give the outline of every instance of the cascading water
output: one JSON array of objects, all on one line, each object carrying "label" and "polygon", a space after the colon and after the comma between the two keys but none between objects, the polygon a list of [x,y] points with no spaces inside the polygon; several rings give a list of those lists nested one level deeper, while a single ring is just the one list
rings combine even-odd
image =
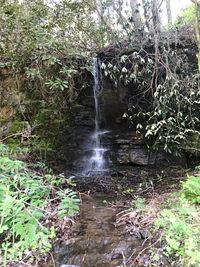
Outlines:
[{"label": "cascading water", "polygon": [[95,128],[94,132],[90,138],[90,150],[92,150],[92,154],[90,158],[87,161],[84,169],[83,172],[84,175],[89,176],[93,174],[99,173],[103,173],[105,170],[106,161],[105,158],[105,153],[107,150],[106,148],[102,147],[101,142],[102,137],[109,131],[104,131],[100,129],[100,112],[99,101],[99,97],[101,93],[102,85],[101,64],[100,59],[97,57],[93,59],[93,71],[94,81],[93,92],[94,96],[95,112]]}]

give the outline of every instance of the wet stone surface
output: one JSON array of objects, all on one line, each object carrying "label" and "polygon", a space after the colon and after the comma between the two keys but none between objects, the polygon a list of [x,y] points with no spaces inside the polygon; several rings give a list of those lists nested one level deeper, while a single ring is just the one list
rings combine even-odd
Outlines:
[{"label": "wet stone surface", "polygon": [[128,259],[133,252],[139,250],[142,240],[137,239],[134,237],[126,237],[123,233],[123,229],[115,228],[115,216],[121,210],[105,206],[103,197],[97,198],[94,199],[88,196],[84,196],[79,222],[75,225],[74,225],[72,238],[63,246],[57,249],[55,257],[56,261],[56,267],[67,266],[94,267],[107,267],[122,266],[123,262]]},{"label": "wet stone surface", "polygon": [[[70,239],[64,244],[59,244],[55,250],[54,257],[56,263],[55,267],[71,267],[74,265],[80,267],[100,267],[149,266],[144,263],[149,261],[145,255],[140,255],[152,237],[146,227],[138,226],[139,220],[137,213],[134,216],[134,210],[132,210],[133,221],[128,218],[121,223],[117,223],[119,218],[122,214],[126,213],[130,206],[129,197],[131,201],[134,195],[150,197],[156,192],[163,192],[163,185],[166,190],[175,181],[171,181],[171,172],[176,173],[177,177],[182,176],[183,170],[172,167],[164,169],[139,167],[134,169],[126,167],[127,168],[114,172],[109,176],[81,177],[76,177],[77,189],[81,192],[82,202],[80,216],[77,223],[73,225],[71,231],[72,233]],[[159,184],[162,180],[162,186]]]}]

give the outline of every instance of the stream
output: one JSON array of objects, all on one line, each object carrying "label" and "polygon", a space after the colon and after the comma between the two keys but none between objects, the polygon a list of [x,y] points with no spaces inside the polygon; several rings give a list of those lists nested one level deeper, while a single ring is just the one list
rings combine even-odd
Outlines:
[{"label": "stream", "polygon": [[103,267],[126,266],[125,264],[133,252],[140,248],[142,240],[130,235],[126,236],[125,232],[122,227],[116,228],[115,225],[116,214],[120,212],[120,209],[110,205],[105,204],[113,200],[103,195],[92,197],[85,195],[82,200],[82,204],[79,222],[72,227],[72,237],[64,247],[58,248],[55,253],[56,267],[68,267],[72,266],[89,267]]},{"label": "stream", "polygon": [[[77,179],[77,189],[80,194],[81,201],[79,218],[76,218],[76,222],[70,228],[70,234],[67,239],[61,242],[55,243],[54,249],[46,267],[123,267],[172,266],[165,254],[163,254],[163,249],[161,241],[161,236],[159,232],[153,233],[151,225],[165,201],[171,193],[177,191],[177,181],[183,174],[184,170],[171,168],[134,168],[129,170],[127,166],[125,171],[121,171],[121,176],[113,176],[88,177]],[[149,200],[145,204],[145,212],[142,211],[143,208],[129,202],[144,197]],[[148,250],[154,248],[159,259],[158,265],[151,265],[151,251]],[[44,264],[39,266],[44,267]]]}]

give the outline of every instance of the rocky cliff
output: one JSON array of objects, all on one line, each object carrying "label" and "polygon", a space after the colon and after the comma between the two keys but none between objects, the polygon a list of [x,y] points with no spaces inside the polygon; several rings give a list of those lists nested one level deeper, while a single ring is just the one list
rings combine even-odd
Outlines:
[{"label": "rocky cliff", "polygon": [[[74,86],[76,89],[76,97],[71,101],[67,101],[68,96],[66,91],[55,92],[51,92],[47,90],[46,85],[39,80],[27,79],[23,71],[19,74],[13,74],[11,70],[3,68],[0,74],[0,130],[0,138],[7,141],[11,146],[16,146],[22,143],[29,146],[34,155],[38,155],[48,160],[53,164],[74,173],[81,172],[81,171],[91,152],[88,145],[91,141],[90,137],[94,130],[94,117],[95,119],[93,88],[93,76],[84,66],[84,61],[79,64],[77,73],[74,79]],[[100,128],[109,131],[104,136],[102,143],[104,147],[108,149],[105,156],[109,167],[114,169],[121,166],[144,166],[158,164],[168,164],[175,163],[174,157],[168,155],[162,151],[155,152],[150,149],[151,142],[145,139],[142,132],[137,132],[136,125],[141,122],[135,117],[130,125],[127,113],[131,110],[132,114],[145,111],[146,112],[152,109],[152,92],[145,89],[147,85],[146,81],[152,81],[151,72],[147,74],[147,64],[151,64],[151,59],[145,60],[145,49],[138,51],[138,47],[130,48],[127,44],[123,54],[121,49],[114,47],[109,47],[100,52],[99,56],[104,66],[102,71],[103,77],[102,91],[99,97],[101,119]],[[179,72],[181,67],[183,75],[187,75],[193,71],[195,67],[196,53],[196,47],[193,40],[190,44],[190,39],[183,43],[181,41],[177,43],[173,42],[170,44],[171,50],[176,50],[177,54],[182,55],[182,61],[178,69],[174,71]],[[116,72],[117,84],[115,79],[111,77],[110,73],[105,72],[110,68]],[[58,71],[59,65],[50,70],[46,70],[55,76]],[[162,79],[166,74],[161,68],[158,78]],[[152,46],[150,45],[146,49],[152,52]],[[171,58],[171,63],[173,66],[173,58]],[[135,73],[139,78],[135,79]],[[132,76],[128,77],[129,71]],[[120,70],[118,75],[117,67]]]}]

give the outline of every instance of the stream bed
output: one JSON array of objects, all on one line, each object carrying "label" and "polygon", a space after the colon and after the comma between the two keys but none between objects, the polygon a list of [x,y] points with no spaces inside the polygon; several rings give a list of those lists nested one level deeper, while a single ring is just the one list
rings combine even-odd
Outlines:
[{"label": "stream bed", "polygon": [[[71,234],[68,240],[54,247],[53,257],[55,262],[51,267],[137,267],[141,267],[150,266],[151,258],[148,249],[154,247],[157,255],[159,256],[159,264],[154,266],[173,266],[168,263],[168,259],[162,254],[162,247],[160,233],[152,233],[152,223],[156,218],[162,204],[171,192],[176,191],[177,180],[175,176],[178,178],[183,175],[183,169],[176,170],[171,167],[166,169],[142,168],[135,168],[129,171],[123,172],[121,170],[121,175],[116,176],[87,177],[77,180],[77,189],[80,193],[82,202],[81,205],[80,215],[76,223],[73,224],[70,230]],[[145,203],[145,212],[133,204],[132,200],[138,197],[144,197],[149,200]],[[175,173],[172,176],[171,172]],[[167,177],[174,177],[170,179]]]},{"label": "stream bed", "polygon": [[58,248],[56,249],[55,254],[56,267],[74,266],[87,267],[103,267],[126,266],[130,256],[138,250],[141,246],[142,241],[136,237],[128,235],[126,236],[123,226],[119,228],[115,226],[116,215],[120,212],[120,209],[105,203],[113,201],[106,196],[105,199],[103,195],[92,197],[84,195],[82,199],[82,204],[79,222],[72,227],[72,236],[68,242],[64,247]]}]

